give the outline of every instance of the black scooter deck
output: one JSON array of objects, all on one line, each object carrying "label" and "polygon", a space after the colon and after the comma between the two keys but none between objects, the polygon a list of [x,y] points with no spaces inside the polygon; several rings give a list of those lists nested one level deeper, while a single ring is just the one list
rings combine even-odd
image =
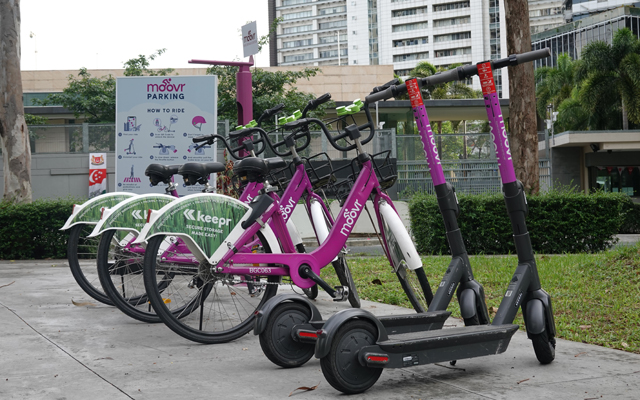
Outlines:
[{"label": "black scooter deck", "polygon": [[503,325],[483,325],[390,335],[388,340],[381,341],[371,346],[365,346],[360,351],[362,362],[371,367],[397,368],[477,357],[486,355],[499,354],[506,350],[511,339],[520,326],[513,324]]}]

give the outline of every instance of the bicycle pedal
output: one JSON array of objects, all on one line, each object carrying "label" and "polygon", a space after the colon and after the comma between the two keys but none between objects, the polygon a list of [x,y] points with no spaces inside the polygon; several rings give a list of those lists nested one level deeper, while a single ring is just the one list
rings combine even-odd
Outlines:
[{"label": "bicycle pedal", "polygon": [[348,299],[349,293],[349,287],[347,286],[336,286],[335,289],[335,296],[332,301],[339,302],[345,301]]}]

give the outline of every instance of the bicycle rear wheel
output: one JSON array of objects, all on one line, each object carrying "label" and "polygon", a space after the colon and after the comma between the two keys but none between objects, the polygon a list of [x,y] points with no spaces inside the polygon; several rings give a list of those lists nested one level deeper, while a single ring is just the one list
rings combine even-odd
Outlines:
[{"label": "bicycle rear wheel", "polygon": [[[267,300],[276,294],[280,276],[241,276],[215,273],[207,263],[198,264],[176,261],[190,258],[191,254],[181,253],[168,236],[155,236],[149,240],[145,253],[144,264],[144,281],[147,295],[156,313],[167,326],[181,336],[192,341],[207,344],[224,343],[241,337],[252,329],[255,316],[254,312]],[[257,234],[266,253],[271,251],[261,234]],[[158,279],[163,274],[167,278]]]},{"label": "bicycle rear wheel", "polygon": [[100,283],[97,268],[97,257],[98,247],[101,239],[101,235],[90,238],[86,237],[93,231],[95,225],[80,223],[72,227],[70,231],[67,248],[68,261],[73,277],[83,291],[96,300],[108,305],[113,305],[113,303],[105,293]]},{"label": "bicycle rear wheel", "polygon": [[411,304],[417,312],[426,312],[433,297],[431,288],[423,268],[421,267],[414,270],[410,269],[407,263],[398,239],[391,226],[382,214],[380,214],[382,225],[382,234],[388,250],[388,256],[401,285]]},{"label": "bicycle rear wheel", "polygon": [[[114,230],[108,230],[102,234],[98,252],[98,272],[101,284],[105,292],[115,305],[125,314],[137,320],[148,323],[162,322],[149,302],[145,289],[143,276],[144,252],[140,247],[132,246],[127,246],[136,236],[132,233]],[[159,288],[164,289],[169,282],[170,277],[162,275],[158,278],[163,280]]]}]

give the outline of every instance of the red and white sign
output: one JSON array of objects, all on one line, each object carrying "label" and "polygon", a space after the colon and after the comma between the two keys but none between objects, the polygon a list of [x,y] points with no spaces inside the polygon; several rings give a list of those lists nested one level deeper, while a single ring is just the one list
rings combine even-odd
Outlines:
[{"label": "red and white sign", "polygon": [[89,198],[91,198],[107,192],[107,180],[106,157],[106,153],[90,153],[89,187]]}]

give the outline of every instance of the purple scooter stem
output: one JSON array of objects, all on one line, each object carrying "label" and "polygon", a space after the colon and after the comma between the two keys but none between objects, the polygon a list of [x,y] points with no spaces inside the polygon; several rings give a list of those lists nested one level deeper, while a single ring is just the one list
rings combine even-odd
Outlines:
[{"label": "purple scooter stem", "polygon": [[406,82],[407,91],[409,94],[412,108],[415,114],[422,118],[416,118],[426,157],[434,185],[435,186],[446,183],[444,176],[435,140],[424,104],[417,79],[411,79]]},{"label": "purple scooter stem", "polygon": [[487,108],[487,112],[493,113],[493,118],[489,118],[491,134],[494,144],[501,178],[503,184],[515,182],[516,178],[509,144],[503,118],[499,104],[499,100],[494,83],[493,74],[490,61],[478,64],[478,74],[481,83],[485,104]]}]

